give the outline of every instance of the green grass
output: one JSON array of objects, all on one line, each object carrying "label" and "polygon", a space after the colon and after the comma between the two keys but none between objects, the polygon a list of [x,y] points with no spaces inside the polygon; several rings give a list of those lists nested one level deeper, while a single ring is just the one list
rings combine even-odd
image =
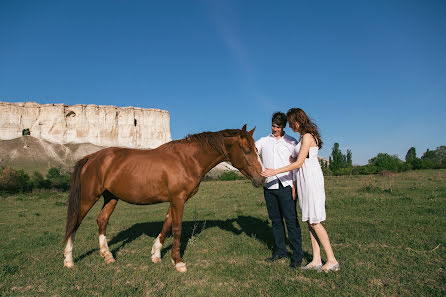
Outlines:
[{"label": "green grass", "polygon": [[[268,220],[262,190],[253,188],[248,181],[219,181],[203,182],[198,193],[187,203],[185,208],[181,249],[189,270],[186,274],[177,273],[170,261],[171,236],[166,241],[162,250],[162,263],[151,264],[150,252],[153,241],[160,232],[168,205],[134,206],[121,201],[110,219],[107,236],[111,252],[115,255],[116,262],[107,266],[99,255],[96,217],[102,205],[99,201],[84,220],[76,236],[74,253],[75,267],[71,270],[63,268],[63,241],[68,193],[46,192],[0,197],[0,295],[7,296],[329,296],[446,296],[446,170],[414,171],[385,176],[347,176],[326,178],[327,220],[324,224],[331,239],[335,254],[341,265],[341,272],[327,274],[289,269],[287,261],[269,264],[262,260],[270,255],[273,244],[270,224]],[[305,262],[311,259],[311,248],[307,228],[302,224]]]}]

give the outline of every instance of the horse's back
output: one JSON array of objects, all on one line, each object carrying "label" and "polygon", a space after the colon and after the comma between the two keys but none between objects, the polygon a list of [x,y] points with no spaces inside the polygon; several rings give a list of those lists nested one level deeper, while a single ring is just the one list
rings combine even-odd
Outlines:
[{"label": "horse's back", "polygon": [[147,204],[168,201],[168,179],[175,170],[180,165],[175,159],[175,155],[162,150],[147,150],[113,147],[102,150],[88,156],[89,160],[84,169],[84,180],[95,180],[103,191],[107,190],[120,199],[130,203],[143,204]]}]

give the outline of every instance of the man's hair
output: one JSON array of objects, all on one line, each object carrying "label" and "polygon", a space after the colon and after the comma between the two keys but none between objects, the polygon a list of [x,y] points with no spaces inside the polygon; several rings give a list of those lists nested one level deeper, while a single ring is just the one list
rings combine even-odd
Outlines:
[{"label": "man's hair", "polygon": [[287,116],[282,112],[275,112],[272,116],[272,123],[277,125],[283,128],[285,128],[287,123]]}]

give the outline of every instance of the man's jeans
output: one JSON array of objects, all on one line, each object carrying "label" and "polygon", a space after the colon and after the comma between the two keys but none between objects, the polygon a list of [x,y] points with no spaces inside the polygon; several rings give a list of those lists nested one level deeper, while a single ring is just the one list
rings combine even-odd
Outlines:
[{"label": "man's jeans", "polygon": [[285,232],[283,221],[284,217],[287,228],[288,237],[293,253],[291,259],[293,261],[301,261],[303,257],[301,231],[297,217],[296,204],[296,200],[293,200],[291,186],[283,187],[280,181],[278,181],[279,185],[279,189],[270,189],[264,188],[264,193],[268,214],[272,224],[272,230],[275,243],[275,250],[274,255],[281,257],[287,256]]}]

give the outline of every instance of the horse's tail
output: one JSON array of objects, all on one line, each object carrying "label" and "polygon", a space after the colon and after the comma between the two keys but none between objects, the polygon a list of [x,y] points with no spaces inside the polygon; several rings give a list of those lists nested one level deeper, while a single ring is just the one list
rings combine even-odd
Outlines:
[{"label": "horse's tail", "polygon": [[80,174],[83,167],[88,160],[89,156],[86,156],[77,162],[74,169],[71,179],[70,193],[69,197],[67,215],[66,232],[64,241],[66,242],[71,235],[78,227],[78,217],[80,209],[81,193],[81,189]]}]

